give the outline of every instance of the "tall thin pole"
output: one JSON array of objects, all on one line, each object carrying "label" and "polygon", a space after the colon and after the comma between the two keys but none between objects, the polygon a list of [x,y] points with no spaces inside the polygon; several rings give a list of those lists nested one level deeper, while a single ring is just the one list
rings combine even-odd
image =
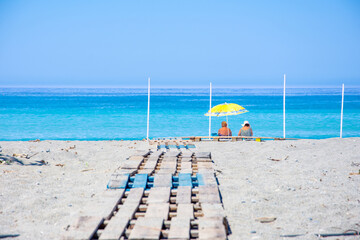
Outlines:
[{"label": "tall thin pole", "polygon": [[148,79],[148,102],[147,117],[147,141],[149,141],[149,126],[150,110],[150,76]]},{"label": "tall thin pole", "polygon": [[341,116],[340,131],[340,138],[342,138],[342,134],[343,122],[343,113],[344,97],[344,84],[342,84],[342,97],[341,112]]},{"label": "tall thin pole", "polygon": [[286,74],[284,74],[284,82],[283,97],[283,138],[286,138],[285,125],[285,101],[286,85]]},{"label": "tall thin pole", "polygon": [[211,116],[212,100],[212,84],[210,81],[210,99],[209,114],[210,112],[209,117],[209,139],[211,136]]}]

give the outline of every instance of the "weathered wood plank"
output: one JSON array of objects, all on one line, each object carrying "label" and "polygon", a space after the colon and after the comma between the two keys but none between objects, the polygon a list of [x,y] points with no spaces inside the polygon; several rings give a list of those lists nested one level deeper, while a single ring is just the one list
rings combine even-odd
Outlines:
[{"label": "weathered wood plank", "polygon": [[87,216],[98,216],[107,219],[111,217],[114,210],[116,209],[117,205],[120,201],[124,194],[125,189],[120,189],[118,190],[107,190],[101,193],[101,194],[85,204],[80,212],[80,215]]},{"label": "weathered wood plank", "polygon": [[182,164],[184,162],[192,162],[192,158],[190,157],[183,157],[181,160]]},{"label": "weathered wood plank", "polygon": [[152,187],[170,187],[171,189],[172,185],[172,174],[155,174],[154,179],[154,186]]},{"label": "weathered wood plank", "polygon": [[178,177],[179,179],[179,186],[191,186],[192,188],[192,182],[191,173],[180,173]]},{"label": "weathered wood plank", "polygon": [[189,186],[180,186],[177,188],[176,203],[181,204],[190,204],[191,202],[191,187]]},{"label": "weathered wood plank", "polygon": [[151,203],[150,205],[149,203],[145,214],[145,218],[162,218],[165,220],[167,220],[168,219],[169,209],[170,204],[168,203]]},{"label": "weathered wood plank", "polygon": [[171,220],[170,227],[169,236],[168,234],[168,239],[185,240],[190,239],[190,220],[189,218],[185,218],[173,217]]},{"label": "weathered wood plank", "polygon": [[199,218],[198,220],[199,224],[199,239],[222,239],[222,240],[226,239],[226,232],[225,227],[222,220],[218,219]]},{"label": "weathered wood plank", "polygon": [[219,194],[218,187],[216,186],[199,186],[199,195],[198,193],[200,203],[221,203],[220,195]]},{"label": "weathered wood plank", "polygon": [[213,204],[201,203],[201,208],[203,213],[203,217],[206,218],[218,218],[223,219],[225,216],[225,212],[222,204]]},{"label": "weathered wood plank", "polygon": [[127,161],[141,161],[145,158],[143,156],[135,155],[131,156],[130,156]]},{"label": "weathered wood plank", "polygon": [[201,186],[216,186],[218,185],[216,179],[215,174],[211,173],[202,172],[197,174],[198,185]]},{"label": "weathered wood plank", "polygon": [[156,165],[157,165],[157,161],[149,161],[149,160],[145,163],[144,168],[145,169],[155,169]]},{"label": "weathered wood plank", "polygon": [[172,168],[164,168],[166,169],[161,169],[156,173],[161,174],[167,174],[165,173],[171,174],[175,174],[176,170],[176,168],[170,169]]},{"label": "weathered wood plank", "polygon": [[195,153],[191,151],[187,151],[183,150],[181,156],[184,158],[192,158],[192,157],[194,154]]},{"label": "weathered wood plank", "polygon": [[142,156],[145,157],[149,155],[150,153],[150,151],[148,150],[137,150],[134,155],[138,156]]},{"label": "weathered wood plank", "polygon": [[113,173],[112,177],[107,185],[107,188],[110,189],[125,189],[129,180],[130,174],[118,174],[114,175]]},{"label": "weathered wood plank", "polygon": [[178,204],[177,207],[177,217],[179,218],[183,218],[194,219],[194,209],[193,204]]},{"label": "weathered wood plank", "polygon": [[148,174],[149,175],[153,173],[154,171],[154,169],[141,169],[136,172],[139,174]]},{"label": "weathered wood plank", "polygon": [[170,198],[170,192],[171,188],[169,187],[154,187],[150,189],[149,195],[147,201],[148,204],[153,203],[168,203]]},{"label": "weathered wood plank", "polygon": [[169,156],[165,156],[162,161],[163,162],[176,162],[177,161],[177,157]]},{"label": "weathered wood plank", "polygon": [[132,230],[129,237],[130,240],[146,239],[147,240],[156,240],[160,238],[160,235],[163,224],[164,219],[162,218],[138,218],[133,229]]},{"label": "weathered wood plank", "polygon": [[164,155],[164,157],[178,157],[179,156],[181,152],[179,151],[175,151],[171,152],[166,152]]},{"label": "weathered wood plank", "polygon": [[174,162],[170,161],[172,162],[162,162],[160,166],[160,169],[176,169],[177,166],[177,162],[175,160]]},{"label": "weathered wood plank", "polygon": [[124,161],[121,165],[121,169],[138,169],[138,168],[143,160],[126,160],[128,161]]},{"label": "weathered wood plank", "polygon": [[213,169],[214,167],[214,166],[213,162],[199,162],[197,163],[198,169],[204,168],[202,169]]},{"label": "weathered wood plank", "polygon": [[91,239],[101,224],[103,223],[104,219],[100,217],[96,216],[80,216],[73,225],[72,223],[69,228],[67,233],[65,234],[64,239]]},{"label": "weathered wood plank", "polygon": [[[109,222],[99,238],[100,240],[111,239],[119,239],[123,234],[129,222],[134,215],[138,208],[139,204],[140,203],[132,202],[125,202],[120,208],[118,212],[115,216],[111,218]],[[139,200],[140,201],[141,197]]]},{"label": "weathered wood plank", "polygon": [[148,175],[146,174],[136,174],[135,177],[133,184],[133,188],[146,188]]},{"label": "weathered wood plank", "polygon": [[130,189],[129,193],[125,201],[126,204],[131,203],[135,203],[139,204],[144,193],[144,189],[140,188],[133,188],[131,189]]}]

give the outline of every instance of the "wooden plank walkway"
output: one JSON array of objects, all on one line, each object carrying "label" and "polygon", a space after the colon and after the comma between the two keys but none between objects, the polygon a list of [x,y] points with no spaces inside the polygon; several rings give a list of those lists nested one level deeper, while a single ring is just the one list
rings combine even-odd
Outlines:
[{"label": "wooden plank walkway", "polygon": [[[183,152],[178,151],[179,147],[188,145],[187,142],[176,142],[164,143],[166,147],[175,150],[164,153],[160,150],[155,152],[139,151],[133,156],[129,157],[111,177],[107,185],[108,189],[97,203],[90,204],[83,213],[71,227],[65,239],[174,239],[227,239],[227,227],[225,214],[210,152],[192,152],[182,147]],[[172,144],[177,147],[170,147]]]}]

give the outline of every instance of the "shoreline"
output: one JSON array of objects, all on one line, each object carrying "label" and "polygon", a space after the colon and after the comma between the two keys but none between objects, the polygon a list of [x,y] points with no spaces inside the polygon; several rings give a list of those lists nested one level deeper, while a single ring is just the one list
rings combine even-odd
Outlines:
[{"label": "shoreline", "polygon": [[[348,175],[359,171],[360,155],[354,149],[360,149],[360,138],[333,138],[320,140],[272,141],[258,142],[252,141],[230,142],[194,142],[197,151],[210,151],[214,162],[224,207],[232,233],[228,239],[278,239],[285,234],[306,234],[297,239],[316,239],[313,233],[339,233],[351,229],[359,230],[360,194],[360,175]],[[24,165],[14,162],[10,165],[0,164],[0,234],[21,234],[17,239],[59,239],[87,201],[96,201],[101,192],[105,190],[109,177],[120,165],[127,158],[139,150],[148,150],[150,145],[145,141],[46,141],[37,142],[13,141],[0,141],[1,155],[26,154],[30,156],[35,153],[30,159],[20,158]],[[261,223],[255,220],[262,217],[276,217],[273,223]],[[345,239],[357,239],[351,236]],[[39,165],[29,165],[36,162]]]}]

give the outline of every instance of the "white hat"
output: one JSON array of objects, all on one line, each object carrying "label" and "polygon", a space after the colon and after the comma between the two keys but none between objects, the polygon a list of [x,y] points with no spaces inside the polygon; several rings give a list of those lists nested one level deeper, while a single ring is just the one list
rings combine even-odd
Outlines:
[{"label": "white hat", "polygon": [[250,124],[248,121],[243,121],[245,122],[241,125],[244,126],[247,124],[251,125]]}]

